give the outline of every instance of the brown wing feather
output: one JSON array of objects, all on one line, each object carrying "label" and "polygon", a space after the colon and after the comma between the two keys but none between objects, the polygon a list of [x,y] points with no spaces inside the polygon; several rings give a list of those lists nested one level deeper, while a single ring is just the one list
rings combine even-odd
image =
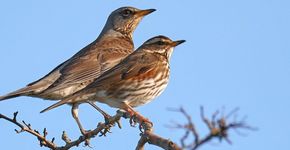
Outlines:
[{"label": "brown wing feather", "polygon": [[102,73],[106,71],[114,65],[118,63],[121,59],[129,54],[133,51],[134,47],[131,38],[125,37],[119,37],[115,38],[111,37],[109,38],[105,38],[105,40],[97,40],[87,46],[80,51],[71,58],[60,71],[61,75],[59,79],[45,91],[42,94],[46,94],[72,86],[76,87],[82,84],[86,85],[93,81],[95,78],[99,77]]},{"label": "brown wing feather", "polygon": [[[83,94],[84,95],[94,93],[97,91],[99,86],[107,86],[113,84],[117,84],[122,81],[134,77],[142,76],[143,74],[147,73],[153,69],[156,64],[158,58],[154,57],[150,57],[143,53],[140,53],[135,51],[135,52],[131,54],[122,61],[120,63],[104,73],[98,78],[83,89],[71,95],[49,107],[42,111],[42,112],[58,107],[58,106],[80,100]],[[125,73],[126,74],[126,78],[122,77]]]},{"label": "brown wing feather", "polygon": [[113,83],[117,83],[123,81],[121,80],[126,80],[130,78],[140,76],[152,70],[156,64],[156,60],[159,58],[149,56],[150,54],[135,52],[134,52],[116,66],[104,73],[98,78],[81,91],[92,91],[87,89],[93,89],[99,86],[105,85],[109,85]]},{"label": "brown wing feather", "polygon": [[93,49],[95,50],[87,51],[80,56],[73,59],[61,70],[61,75],[59,79],[51,86],[47,89],[49,90],[44,91],[44,93],[49,93],[75,85],[82,84],[87,84],[91,82],[98,77],[104,72],[111,68],[115,65],[121,61],[121,59],[128,55],[131,51],[130,49],[116,49],[118,50],[112,49]]}]

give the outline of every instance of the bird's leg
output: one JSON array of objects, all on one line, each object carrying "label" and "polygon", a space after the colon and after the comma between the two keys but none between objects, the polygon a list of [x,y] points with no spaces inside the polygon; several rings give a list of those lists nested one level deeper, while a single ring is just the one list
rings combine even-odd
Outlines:
[{"label": "bird's leg", "polygon": [[99,112],[102,114],[105,120],[105,122],[107,125],[110,121],[111,116],[104,111],[92,102],[90,101],[86,102],[91,105],[93,107]]},{"label": "bird's leg", "polygon": [[[116,124],[113,122],[111,122],[111,119],[112,117],[96,105],[92,102],[90,101],[86,102],[88,103],[103,115],[105,120],[105,124],[108,126],[103,130],[105,131],[101,131],[101,135],[99,136],[106,136],[107,133],[111,133],[110,129],[112,129],[110,128]],[[119,128],[121,128],[121,125],[119,121],[115,122],[117,123]]]},{"label": "bird's leg", "polygon": [[82,134],[85,135],[89,132],[85,130],[82,126],[78,117],[78,108],[79,104],[73,104],[72,107],[71,112],[73,117],[77,123],[78,126]]},{"label": "bird's leg", "polygon": [[134,119],[137,119],[139,123],[139,128],[142,133],[142,123],[146,122],[151,124],[153,127],[153,123],[148,119],[144,117],[139,113],[134,110],[131,106],[125,103],[123,103],[123,105],[122,105],[124,110],[128,112],[130,115],[130,122],[131,126],[135,126],[135,125],[137,121]]}]

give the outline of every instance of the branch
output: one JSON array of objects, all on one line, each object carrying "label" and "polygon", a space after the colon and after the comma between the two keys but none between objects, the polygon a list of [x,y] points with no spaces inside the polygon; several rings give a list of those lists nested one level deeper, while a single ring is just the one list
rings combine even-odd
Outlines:
[{"label": "branch", "polygon": [[17,121],[17,116],[18,112],[15,112],[13,117],[12,119],[2,114],[0,114],[0,119],[3,119],[8,121],[20,127],[20,131],[15,129],[16,133],[20,133],[25,132],[29,133],[36,137],[40,143],[40,146],[43,147],[43,146],[53,150],[67,150],[71,148],[72,147],[77,146],[84,141],[86,146],[89,146],[90,142],[89,144],[90,139],[94,137],[100,133],[100,136],[104,136],[109,132],[111,127],[116,123],[117,123],[119,127],[121,127],[119,122],[120,118],[124,115],[124,112],[122,112],[118,111],[116,115],[110,118],[109,123],[105,124],[106,123],[99,123],[97,127],[97,128],[90,132],[85,136],[81,136],[77,139],[73,141],[70,140],[70,139],[64,131],[62,135],[62,139],[66,144],[63,146],[57,146],[54,142],[55,138],[51,139],[53,140],[48,140],[46,137],[48,133],[47,132],[46,128],[44,128],[43,133],[43,135],[41,134],[36,130],[32,129],[31,125],[26,123],[25,121],[21,121],[23,122],[21,123]]},{"label": "branch", "polygon": [[[53,150],[67,150],[84,142],[86,147],[90,145],[90,139],[96,137],[97,135],[102,136],[106,136],[106,134],[110,132],[110,128],[117,124],[121,129],[120,119],[122,117],[126,119],[130,119],[130,124],[135,124],[139,123],[140,132],[140,138],[136,147],[135,150],[144,150],[145,145],[148,143],[159,147],[165,150],[175,150],[188,149],[195,150],[206,143],[207,143],[213,139],[219,139],[220,141],[224,140],[231,144],[231,142],[228,137],[228,131],[231,129],[241,129],[257,130],[249,126],[243,120],[239,121],[236,121],[236,116],[234,117],[234,121],[230,122],[227,120],[239,110],[235,109],[226,116],[222,115],[217,111],[212,115],[211,119],[206,118],[204,114],[204,110],[202,106],[200,110],[201,117],[203,121],[209,129],[209,133],[205,137],[201,138],[198,133],[190,115],[182,108],[172,110],[182,114],[187,120],[187,124],[180,124],[176,123],[172,128],[182,129],[185,130],[185,134],[181,139],[181,146],[179,146],[175,143],[170,140],[155,134],[153,130],[153,124],[149,122],[143,122],[136,117],[132,116],[125,112],[117,111],[116,115],[112,117],[105,123],[100,122],[95,129],[91,131],[84,136],[80,136],[77,140],[72,141],[64,131],[62,135],[62,139],[66,144],[63,146],[59,146],[54,143],[55,138],[52,138],[52,140],[48,140],[46,137],[48,133],[45,127],[42,134],[36,130],[32,129],[31,125],[26,123],[25,120],[21,123],[17,121],[17,116],[18,112],[15,112],[12,119],[4,115],[0,114],[0,118],[8,121],[18,126],[21,130],[14,130],[18,133],[26,132],[36,137],[40,143],[40,147],[46,147]],[[193,137],[195,140],[188,142],[190,137]]]},{"label": "branch", "polygon": [[[181,143],[182,149],[188,149],[195,150],[199,148],[202,145],[211,141],[211,140],[216,138],[220,140],[220,141],[224,140],[230,144],[232,143],[228,137],[228,133],[230,129],[235,129],[233,130],[241,129],[256,130],[258,129],[249,126],[243,121],[245,120],[237,121],[236,120],[236,115],[233,121],[228,123],[228,119],[238,111],[238,109],[235,109],[226,116],[222,115],[218,116],[221,112],[217,111],[212,115],[211,120],[205,117],[203,107],[200,108],[200,110],[201,118],[209,130],[209,132],[205,137],[201,138],[200,137],[193,122],[192,121],[191,117],[182,107],[178,109],[169,109],[172,111],[178,112],[182,114],[187,119],[187,123],[185,124],[181,124],[175,123],[175,125],[174,126],[170,126],[170,128],[174,128],[186,130],[184,136],[180,139]],[[193,142],[187,142],[190,137],[190,135],[194,138]]]},{"label": "branch", "polygon": [[143,129],[144,129],[144,132],[141,133],[141,138],[140,138],[136,148],[135,150],[144,150],[145,144],[148,143],[159,147],[165,150],[181,150],[181,148],[175,143],[169,140],[155,134],[154,134],[152,126],[152,124],[143,122],[145,123],[143,123],[141,124]]},{"label": "branch", "polygon": [[37,130],[33,130],[30,124],[28,124],[24,121],[23,120],[20,124],[17,120],[18,111],[13,114],[13,119],[10,118],[4,115],[0,114],[0,118],[4,119],[10,122],[15,124],[16,125],[20,128],[20,130],[16,130],[15,128],[16,133],[28,132],[29,133],[35,136],[36,136],[40,143],[41,148],[43,146],[53,149],[57,146],[54,144],[54,138],[50,141],[46,139],[47,132],[45,127],[43,131],[43,135],[40,134]]},{"label": "branch", "polygon": [[[18,112],[15,112],[14,115],[13,119],[9,118],[4,115],[0,114],[0,120],[1,118],[10,122],[16,125],[22,129],[16,133],[26,132],[31,134],[37,137],[40,143],[41,148],[43,146],[53,150],[67,150],[75,146],[77,146],[83,142],[85,142],[85,146],[89,146],[89,142],[91,138],[93,138],[99,134],[101,134],[98,136],[105,136],[109,131],[110,133],[110,129],[116,122],[118,125],[120,129],[122,127],[121,126],[119,122],[121,117],[132,120],[132,117],[129,116],[129,114],[121,111],[117,111],[117,114],[109,119],[107,124],[103,123],[99,123],[96,129],[95,129],[91,131],[86,135],[85,136],[81,136],[77,139],[73,141],[69,138],[65,132],[64,131],[62,135],[62,139],[66,144],[63,146],[59,146],[54,143],[54,137],[51,141],[47,139],[46,138],[47,132],[45,128],[42,135],[36,130],[32,129],[30,124],[26,124],[23,120],[23,124],[17,121],[16,117],[17,117]],[[140,139],[136,148],[136,150],[144,150],[144,147],[146,143],[148,143],[157,146],[166,150],[181,150],[181,148],[171,141],[155,134],[153,132],[152,124],[145,122],[140,122],[137,118],[133,118],[134,119],[133,121],[140,124],[142,133],[140,135]]]}]

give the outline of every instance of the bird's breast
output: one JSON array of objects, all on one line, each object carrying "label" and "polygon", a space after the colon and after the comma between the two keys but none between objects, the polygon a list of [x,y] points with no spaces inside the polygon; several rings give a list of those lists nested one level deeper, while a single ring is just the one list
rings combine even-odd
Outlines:
[{"label": "bird's breast", "polygon": [[169,67],[166,65],[158,67],[140,76],[133,78],[127,80],[122,83],[118,89],[113,92],[114,97],[117,97],[118,100],[121,101],[125,102],[130,105],[130,106],[135,107],[151,102],[153,99],[157,97],[163,92],[167,85],[169,80]]}]

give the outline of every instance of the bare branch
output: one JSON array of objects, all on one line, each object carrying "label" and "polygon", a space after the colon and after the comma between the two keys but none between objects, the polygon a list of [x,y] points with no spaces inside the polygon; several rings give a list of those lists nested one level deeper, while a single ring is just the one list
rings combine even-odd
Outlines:
[{"label": "bare branch", "polygon": [[120,119],[123,115],[123,113],[119,112],[114,116],[110,119],[109,124],[101,123],[98,124],[97,128],[90,132],[85,136],[80,136],[77,140],[71,141],[70,139],[65,132],[63,132],[62,137],[63,141],[65,141],[66,145],[62,146],[58,146],[54,144],[55,138],[53,138],[50,142],[46,137],[48,133],[46,128],[44,128],[42,136],[37,130],[33,130],[30,124],[29,124],[24,121],[21,123],[17,121],[17,116],[18,112],[15,112],[13,117],[12,119],[2,114],[0,114],[0,120],[1,118],[10,122],[16,125],[21,129],[19,130],[14,130],[18,133],[26,132],[36,136],[40,143],[41,148],[42,146],[55,150],[67,150],[71,148],[72,147],[77,146],[84,141],[86,146],[90,145],[89,144],[89,139],[94,137],[100,133],[102,133],[102,135],[104,135],[108,132],[106,132],[115,122],[119,122]]},{"label": "bare branch", "polygon": [[152,124],[144,122],[140,124],[142,125],[142,127],[144,130],[144,132],[140,134],[141,136],[140,140],[139,141],[135,150],[144,150],[144,147],[146,143],[148,143],[159,147],[165,150],[181,150],[181,148],[175,143],[170,140],[164,138],[155,134],[154,134],[152,126]]},{"label": "bare branch", "polygon": [[[106,134],[110,132],[110,129],[116,122],[120,128],[121,127],[120,120],[121,116],[122,117],[127,119],[131,117],[126,113],[121,111],[117,111],[117,114],[109,119],[107,124],[103,123],[99,123],[96,128],[84,136],[81,136],[77,139],[73,141],[69,138],[65,131],[64,131],[62,135],[62,139],[66,144],[63,146],[59,146],[54,143],[55,139],[54,137],[51,141],[50,141],[46,139],[48,132],[46,128],[44,128],[42,136],[37,130],[33,130],[30,124],[29,124],[24,121],[21,123],[18,122],[16,117],[18,113],[19,112],[15,112],[14,115],[13,119],[9,118],[4,115],[0,114],[0,118],[4,119],[18,126],[21,130],[19,131],[15,129],[17,133],[26,132],[36,136],[40,143],[41,148],[43,146],[53,150],[67,150],[84,142],[85,146],[89,146],[90,142],[90,139],[96,137],[97,135],[102,136],[106,136]],[[152,124],[145,122],[141,122],[137,119],[133,120],[137,123],[141,124],[143,131],[140,135],[140,139],[136,148],[136,150],[143,150],[146,143],[148,143],[157,146],[166,150],[181,150],[181,148],[176,144],[169,140],[155,134],[153,132]]]},{"label": "bare branch", "polygon": [[[172,127],[174,128],[186,130],[184,135],[181,139],[181,143],[182,149],[189,149],[194,150],[198,149],[201,145],[203,145],[216,138],[220,140],[220,141],[224,140],[230,144],[232,143],[228,137],[228,133],[230,129],[234,129],[235,130],[240,129],[257,130],[254,128],[249,126],[245,123],[243,118],[241,121],[236,121],[236,116],[234,116],[234,121],[229,121],[228,119],[232,116],[236,114],[239,109],[237,108],[231,111],[228,115],[224,116],[220,111],[217,111],[212,115],[211,120],[206,117],[204,113],[204,108],[200,106],[200,113],[202,121],[203,121],[208,128],[209,132],[205,137],[201,138],[200,138],[198,133],[194,125],[190,116],[183,108],[175,109],[169,109],[172,111],[178,112],[182,114],[187,119],[187,123],[183,125],[181,124],[176,124],[175,122],[175,126]],[[190,137],[190,132],[195,141],[187,143],[186,141],[189,141]]]},{"label": "bare branch", "polygon": [[0,120],[1,118],[10,122],[16,125],[20,128],[20,130],[16,130],[15,128],[16,133],[26,132],[31,134],[35,136],[36,136],[40,143],[40,146],[44,146],[49,148],[51,149],[55,149],[56,147],[56,145],[52,142],[54,141],[50,141],[46,139],[46,135],[42,135],[36,130],[34,130],[32,129],[30,124],[25,123],[25,121],[21,121],[24,123],[22,124],[17,121],[17,118],[18,112],[15,112],[12,120],[11,118],[10,118],[4,115],[0,114]]},{"label": "bare branch", "polygon": [[[115,115],[108,119],[106,123],[99,122],[95,129],[89,132],[85,135],[79,136],[79,138],[75,140],[70,139],[65,131],[62,134],[62,139],[66,144],[62,146],[59,146],[54,143],[55,139],[49,140],[47,138],[48,132],[45,127],[42,134],[38,131],[32,128],[31,124],[27,123],[23,120],[21,123],[17,121],[17,116],[18,112],[13,113],[13,118],[10,118],[4,115],[0,114],[0,118],[8,121],[18,126],[20,130],[14,130],[18,133],[26,132],[36,137],[40,143],[40,146],[46,147],[53,150],[67,150],[73,147],[78,146],[82,143],[86,146],[90,146],[90,139],[96,137],[97,135],[102,136],[106,136],[107,133],[110,133],[110,130],[116,123],[120,129],[121,128],[120,119],[122,118],[129,119],[130,124],[139,124],[140,132],[140,138],[137,145],[135,149],[138,150],[144,150],[145,145],[148,143],[159,147],[165,150],[176,150],[187,149],[196,150],[202,145],[209,142],[213,139],[219,139],[220,141],[224,140],[230,144],[232,143],[229,138],[228,135],[229,130],[232,129],[236,130],[240,129],[257,130],[249,126],[245,123],[245,119],[239,120],[241,121],[236,121],[238,108],[231,111],[228,115],[224,115],[222,111],[215,111],[209,120],[205,115],[203,106],[200,109],[200,115],[202,120],[209,129],[209,133],[205,137],[201,138],[193,122],[191,117],[183,108],[175,109],[169,109],[172,111],[178,112],[182,114],[186,119],[188,123],[184,124],[174,123],[171,128],[183,129],[185,132],[180,141],[181,143],[181,147],[176,144],[170,140],[155,134],[153,130],[153,124],[149,122],[144,122],[137,117],[131,116],[127,112],[117,111],[116,115]],[[234,120],[229,122],[230,116],[234,116]],[[193,141],[189,140],[192,136]]]}]

